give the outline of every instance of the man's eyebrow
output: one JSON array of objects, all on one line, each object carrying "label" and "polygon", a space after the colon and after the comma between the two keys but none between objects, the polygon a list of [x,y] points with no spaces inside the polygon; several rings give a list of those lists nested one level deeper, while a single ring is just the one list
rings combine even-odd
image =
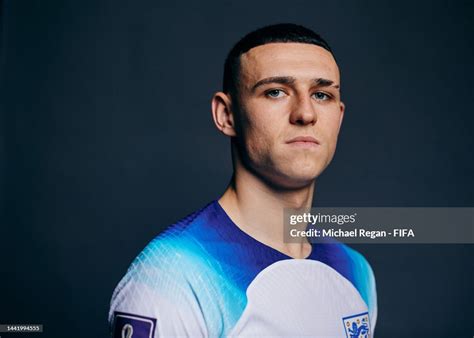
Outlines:
[{"label": "man's eyebrow", "polygon": [[[260,86],[272,83],[288,84],[292,84],[297,80],[293,77],[289,76],[278,76],[274,77],[270,77],[259,80],[256,84],[252,86],[252,92],[256,90]],[[334,85],[334,81],[327,79],[321,78],[317,78],[312,81],[318,86],[325,87],[331,87],[331,86],[338,89],[341,87],[335,83]]]},{"label": "man's eyebrow", "polygon": [[252,92],[256,90],[259,87],[266,84],[273,83],[288,84],[292,84],[297,80],[293,77],[287,76],[277,76],[275,77],[270,77],[260,80],[255,84],[252,87]]},{"label": "man's eyebrow", "polygon": [[338,89],[341,87],[337,84],[334,84],[334,81],[328,79],[320,78],[316,78],[318,79],[314,79],[314,81],[317,86],[326,87],[331,87],[331,86]]}]

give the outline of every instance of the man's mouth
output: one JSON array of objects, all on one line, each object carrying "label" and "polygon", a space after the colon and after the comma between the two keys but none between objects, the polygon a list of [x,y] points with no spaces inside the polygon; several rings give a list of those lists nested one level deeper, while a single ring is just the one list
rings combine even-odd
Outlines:
[{"label": "man's mouth", "polygon": [[315,137],[311,136],[300,136],[293,138],[286,142],[288,144],[305,148],[310,148],[317,147],[320,143]]}]

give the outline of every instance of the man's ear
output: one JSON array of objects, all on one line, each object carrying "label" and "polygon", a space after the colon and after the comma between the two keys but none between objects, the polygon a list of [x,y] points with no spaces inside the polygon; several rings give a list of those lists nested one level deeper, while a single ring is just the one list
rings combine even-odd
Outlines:
[{"label": "man's ear", "polygon": [[345,105],[341,100],[340,105],[340,115],[339,130],[342,124],[343,119],[345,110]]},{"label": "man's ear", "polygon": [[214,122],[218,130],[219,130],[224,134],[231,137],[236,135],[234,120],[234,115],[232,109],[232,104],[231,100],[230,95],[226,94],[222,92],[218,92],[213,95],[211,106],[212,104],[212,114]]}]

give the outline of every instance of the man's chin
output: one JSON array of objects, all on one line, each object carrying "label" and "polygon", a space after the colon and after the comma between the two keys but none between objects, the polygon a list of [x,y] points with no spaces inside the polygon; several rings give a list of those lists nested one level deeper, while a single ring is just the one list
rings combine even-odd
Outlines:
[{"label": "man's chin", "polygon": [[287,174],[279,176],[277,179],[272,180],[275,185],[283,189],[302,189],[307,188],[313,185],[318,175],[314,173],[305,175],[303,175],[300,173],[294,173],[292,174]]}]

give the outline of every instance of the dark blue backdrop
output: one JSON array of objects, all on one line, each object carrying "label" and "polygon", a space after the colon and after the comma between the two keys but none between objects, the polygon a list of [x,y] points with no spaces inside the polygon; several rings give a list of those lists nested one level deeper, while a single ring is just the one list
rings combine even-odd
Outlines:
[{"label": "dark blue backdrop", "polygon": [[[45,332],[34,337],[99,337],[107,335],[107,313],[111,293],[134,256],[167,225],[222,194],[231,174],[229,142],[212,127],[209,98],[220,88],[223,61],[232,44],[245,33],[262,25],[287,21],[307,25],[325,36],[334,50],[342,72],[342,90],[347,109],[335,160],[317,182],[315,206],[473,206],[473,46],[473,9],[470,1],[200,1],[34,1],[14,0],[1,3],[1,120],[0,157],[2,213],[0,232],[0,323],[43,323]],[[361,245],[357,247],[372,263],[378,282],[379,304],[378,337],[473,337],[473,245]]]}]

